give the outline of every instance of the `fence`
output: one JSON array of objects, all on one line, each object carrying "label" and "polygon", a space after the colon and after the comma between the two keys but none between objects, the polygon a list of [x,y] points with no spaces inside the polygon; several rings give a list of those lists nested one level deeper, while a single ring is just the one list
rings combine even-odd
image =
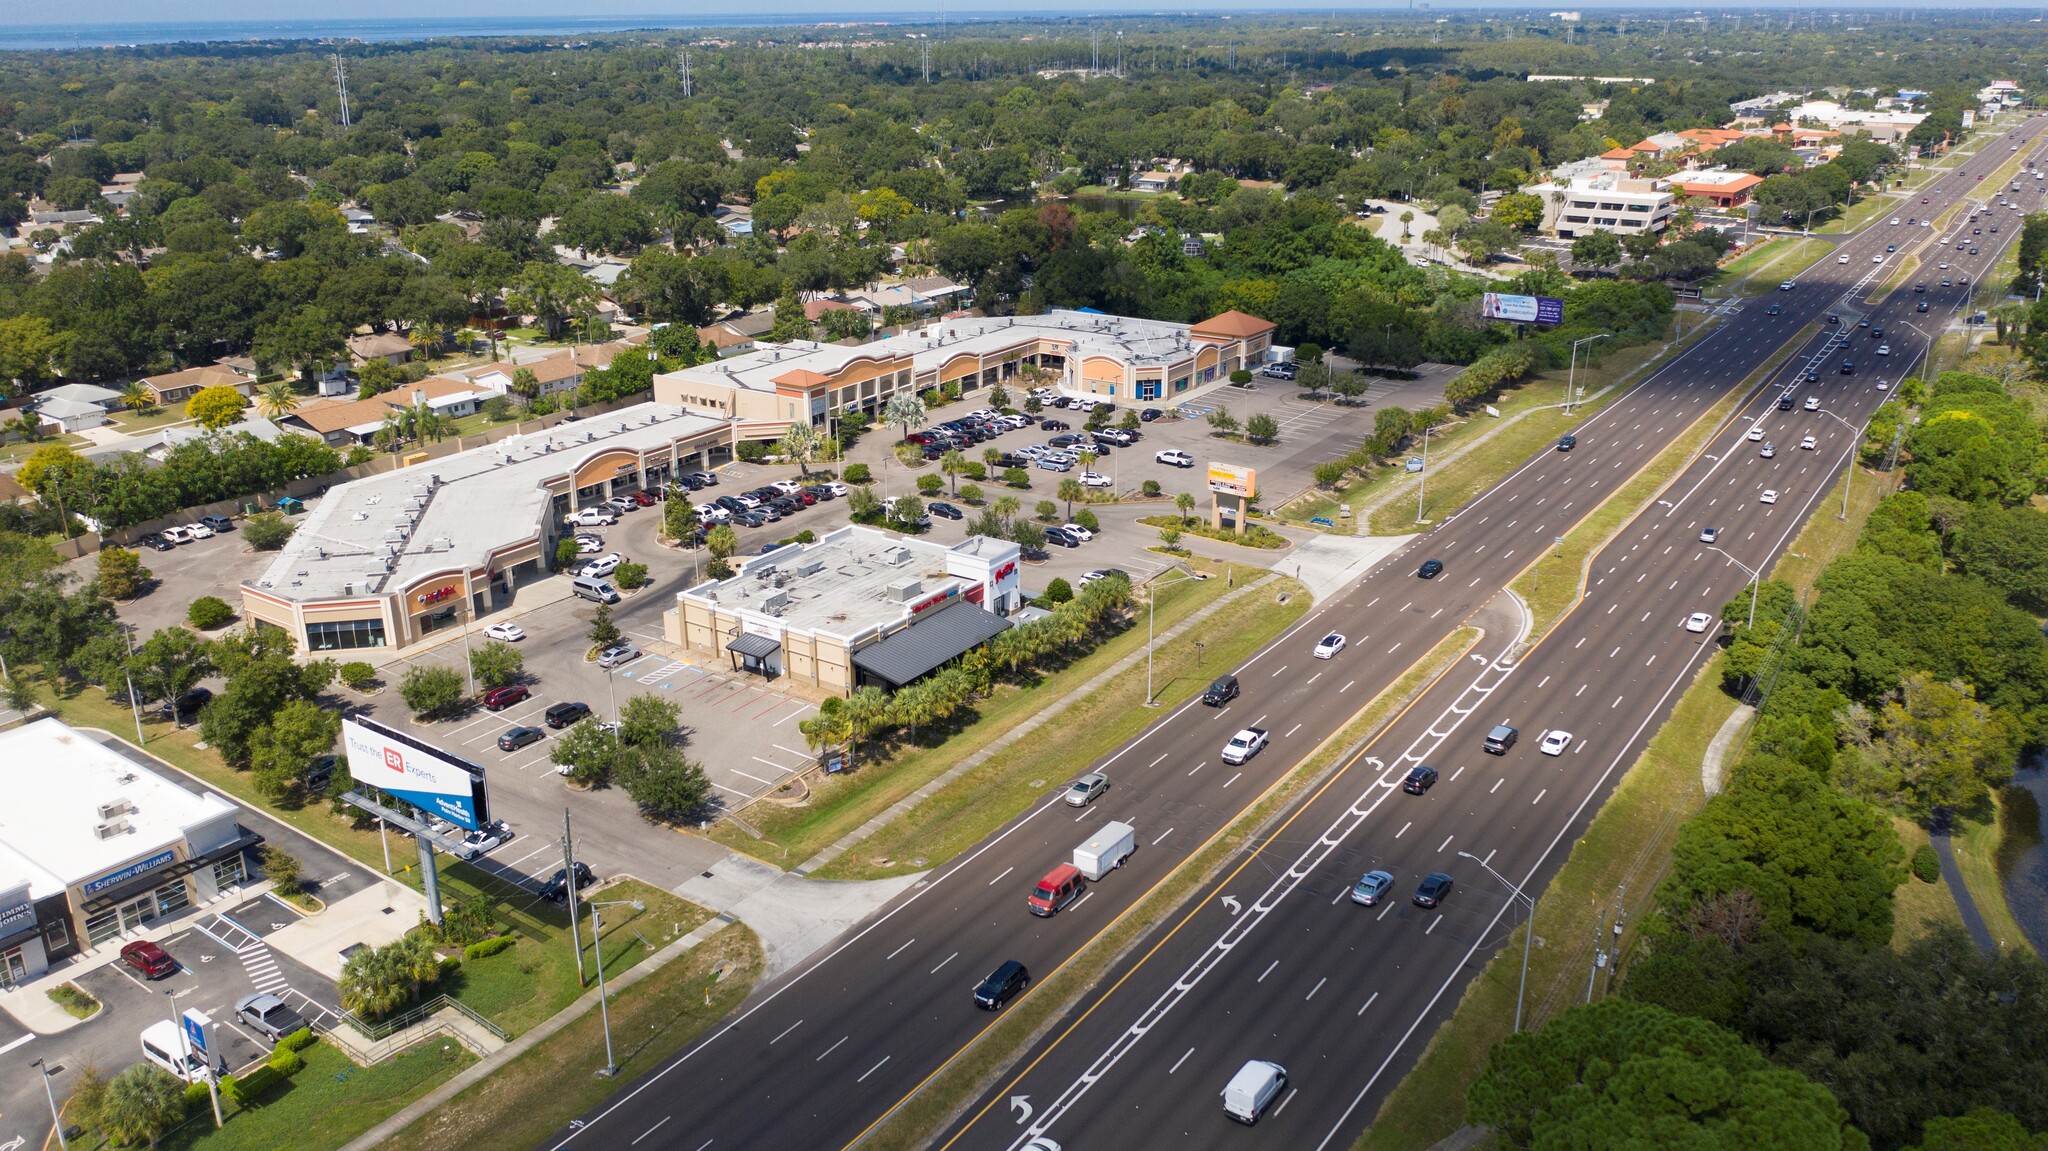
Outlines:
[{"label": "fence", "polygon": [[443,1011],[451,1010],[478,1028],[496,1037],[501,1043],[509,1040],[509,1033],[460,1001],[444,994],[401,1013],[370,1023],[351,1013],[342,1013],[339,1023],[322,1026],[319,1030],[331,1034],[346,1025],[368,1042],[366,1048],[349,1042],[343,1044],[367,1064],[380,1062],[432,1037],[445,1034],[456,1039],[480,1056],[488,1054],[462,1026],[447,1018],[438,1018]]}]

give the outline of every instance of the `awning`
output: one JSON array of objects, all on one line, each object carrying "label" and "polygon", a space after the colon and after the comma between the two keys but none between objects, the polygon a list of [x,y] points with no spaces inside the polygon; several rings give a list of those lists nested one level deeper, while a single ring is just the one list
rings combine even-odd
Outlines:
[{"label": "awning", "polygon": [[184,860],[150,872],[121,886],[105,892],[83,902],[81,909],[86,915],[94,915],[143,893],[148,892],[217,862],[263,844],[264,837],[238,825],[238,838],[202,855]]},{"label": "awning", "polygon": [[727,644],[727,651],[745,657],[755,659],[766,659],[781,649],[780,642],[769,637],[751,633],[747,633],[735,638]]},{"label": "awning", "polygon": [[958,602],[933,612],[906,629],[855,653],[853,661],[862,672],[893,687],[905,685],[976,647],[1010,627],[1009,621],[970,603]]}]

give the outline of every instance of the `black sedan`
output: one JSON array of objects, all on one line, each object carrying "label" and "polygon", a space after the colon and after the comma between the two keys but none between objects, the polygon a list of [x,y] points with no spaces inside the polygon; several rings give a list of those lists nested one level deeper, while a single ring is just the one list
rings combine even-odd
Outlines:
[{"label": "black sedan", "polygon": [[1405,792],[1415,795],[1422,795],[1432,787],[1440,775],[1436,768],[1426,765],[1417,765],[1409,771],[1403,782],[1402,787]]},{"label": "black sedan", "polygon": [[528,726],[516,726],[501,734],[496,741],[499,750],[507,752],[515,751],[542,739],[545,733],[539,728]]},{"label": "black sedan", "polygon": [[[558,903],[564,902],[568,895],[568,873],[566,869],[558,869],[550,879],[538,892],[541,898]],[[585,863],[579,861],[575,864],[576,872],[576,886],[579,892],[596,883],[596,876]]]},{"label": "black sedan", "polygon": [[1433,579],[1445,569],[1442,560],[1432,558],[1424,562],[1419,568],[1417,572],[1418,577],[1424,579]]},{"label": "black sedan", "polygon": [[1413,902],[1419,907],[1436,909],[1453,888],[1452,877],[1442,872],[1432,872],[1423,878],[1413,898]]},{"label": "black sedan", "polygon": [[166,552],[174,549],[175,545],[157,533],[152,532],[140,537],[136,542],[137,546],[160,552]]},{"label": "black sedan", "polygon": [[964,512],[954,505],[943,501],[933,501],[927,505],[927,511],[932,515],[955,520],[964,519]]}]

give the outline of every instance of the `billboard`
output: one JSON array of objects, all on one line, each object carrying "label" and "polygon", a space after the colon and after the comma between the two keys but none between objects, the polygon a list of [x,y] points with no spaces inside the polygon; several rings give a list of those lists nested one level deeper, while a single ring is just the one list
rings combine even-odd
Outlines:
[{"label": "billboard", "polygon": [[1560,298],[1484,293],[1482,304],[1482,314],[1484,318],[1548,324],[1562,323],[1563,302]]},{"label": "billboard", "polygon": [[1215,494],[1245,498],[1250,498],[1256,494],[1256,470],[1248,467],[1211,461],[1208,465],[1208,489]]},{"label": "billboard", "polygon": [[393,795],[426,813],[436,815],[461,828],[474,831],[489,821],[484,769],[368,719],[349,716],[343,719],[342,736],[349,773],[355,782]]}]

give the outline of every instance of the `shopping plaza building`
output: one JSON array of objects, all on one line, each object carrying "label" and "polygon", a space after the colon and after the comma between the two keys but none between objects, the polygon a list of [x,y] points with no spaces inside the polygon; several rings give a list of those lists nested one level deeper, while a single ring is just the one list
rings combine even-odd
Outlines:
[{"label": "shopping plaza building", "polygon": [[1227,383],[1232,371],[1259,367],[1273,354],[1274,323],[1233,310],[1194,325],[1059,309],[1042,315],[950,318],[865,344],[835,344],[795,341],[655,376],[654,399],[759,425],[805,419],[820,424],[851,411],[878,412],[894,392],[958,384],[966,395],[1003,383],[1014,390],[1029,366],[1040,383],[1068,394],[1134,406],[1180,403]]},{"label": "shopping plaza building", "polygon": [[248,855],[262,840],[237,823],[237,809],[217,794],[191,791],[136,765],[89,736],[48,717],[0,734],[0,841],[0,983],[17,987],[69,956],[131,939],[243,885],[248,878]]}]

